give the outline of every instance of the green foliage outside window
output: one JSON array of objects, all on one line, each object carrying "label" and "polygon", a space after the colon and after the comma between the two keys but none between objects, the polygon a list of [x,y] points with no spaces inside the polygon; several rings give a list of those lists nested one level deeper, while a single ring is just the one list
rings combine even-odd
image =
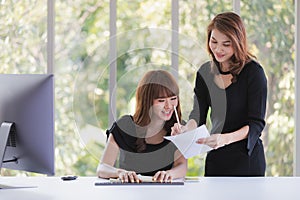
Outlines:
[{"label": "green foliage outside window", "polygon": [[[55,0],[55,86],[56,110],[55,115],[56,175],[70,174],[87,175],[95,175],[96,168],[104,148],[106,136],[105,131],[109,128],[108,111],[110,103],[109,94],[109,0],[100,1],[94,0]],[[263,140],[266,148],[267,170],[267,176],[291,176],[293,171],[294,109],[294,61],[295,57],[294,34],[295,28],[294,1],[290,0],[278,1],[273,0],[261,1],[241,1],[241,15],[244,20],[248,34],[248,42],[251,50],[262,64],[267,74],[269,87],[268,96],[268,107],[266,119],[267,123],[263,133]],[[171,70],[171,54],[170,50],[171,26],[171,1],[150,1],[117,1],[117,78],[117,87],[115,91],[117,102],[117,118],[122,115],[133,112],[135,87],[141,75],[150,68],[163,68]],[[0,43],[4,47],[0,53],[1,64],[0,73],[45,73],[47,65],[46,56],[46,10],[47,2],[35,0],[19,1],[7,0],[0,3],[1,8],[0,13],[1,19],[6,19],[0,21]],[[232,1],[201,1],[185,0],[179,2],[179,80],[181,91],[183,117],[187,121],[192,102],[192,93],[195,76],[195,72],[201,63],[208,59],[205,47],[206,27],[210,20],[216,13],[232,10]],[[197,156],[189,160],[189,167],[188,176],[202,176],[204,169],[204,156]],[[14,174],[19,173],[8,170],[3,170],[2,174]]]}]

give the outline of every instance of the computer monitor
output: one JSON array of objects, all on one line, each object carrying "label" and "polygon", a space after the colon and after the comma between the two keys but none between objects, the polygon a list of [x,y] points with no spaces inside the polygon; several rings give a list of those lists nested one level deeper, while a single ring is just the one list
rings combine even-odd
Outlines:
[{"label": "computer monitor", "polygon": [[0,74],[0,161],[0,169],[5,168],[50,175],[54,175],[55,171],[54,162],[54,76],[51,74]]}]

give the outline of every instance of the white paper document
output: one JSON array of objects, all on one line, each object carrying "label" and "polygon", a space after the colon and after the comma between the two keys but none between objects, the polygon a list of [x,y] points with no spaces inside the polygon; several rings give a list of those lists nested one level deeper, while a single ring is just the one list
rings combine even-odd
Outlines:
[{"label": "white paper document", "polygon": [[207,145],[203,144],[197,144],[196,141],[200,138],[204,138],[210,136],[206,126],[204,125],[203,125],[193,130],[186,132],[173,136],[165,136],[165,138],[169,140],[175,144],[178,149],[183,155],[186,159],[197,155],[203,153],[204,153],[209,151],[213,149]]}]

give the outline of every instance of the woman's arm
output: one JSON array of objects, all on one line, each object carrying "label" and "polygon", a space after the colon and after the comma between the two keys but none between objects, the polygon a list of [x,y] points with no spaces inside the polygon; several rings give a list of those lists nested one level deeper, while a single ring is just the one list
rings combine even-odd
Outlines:
[{"label": "woman's arm", "polygon": [[121,181],[126,182],[138,182],[140,181],[135,171],[129,171],[122,169],[114,167],[115,162],[119,153],[119,147],[114,138],[112,134],[110,134],[108,139],[107,144],[105,149],[101,160],[97,168],[97,174],[99,178],[119,178]]},{"label": "woman's arm", "polygon": [[173,166],[169,171],[173,179],[180,178],[184,178],[186,174],[187,170],[187,159],[184,158],[182,154],[181,154],[179,150],[176,150],[174,154],[174,161],[175,159]]},{"label": "woman's arm", "polygon": [[213,134],[210,136],[206,138],[201,138],[196,141],[196,143],[201,144],[205,144],[215,149],[219,148],[232,143],[248,138],[249,126],[247,125],[233,132],[220,134]]},{"label": "woman's arm", "polygon": [[110,134],[102,157],[100,162],[97,168],[97,173],[98,177],[103,178],[114,178],[118,177],[120,172],[124,170],[113,167],[117,158],[119,151],[119,147],[116,142],[112,134]]},{"label": "woman's arm", "polygon": [[266,76],[263,69],[260,65],[255,65],[250,68],[251,70],[248,77],[248,90],[247,88],[248,94],[248,121],[249,129],[247,149],[248,149],[248,155],[252,155],[251,154],[265,126],[265,115],[266,111],[267,93],[267,81]]}]

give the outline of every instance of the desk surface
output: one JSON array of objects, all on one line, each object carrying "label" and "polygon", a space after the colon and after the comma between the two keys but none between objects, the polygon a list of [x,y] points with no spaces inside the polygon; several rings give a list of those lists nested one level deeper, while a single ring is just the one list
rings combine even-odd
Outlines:
[{"label": "desk surface", "polygon": [[95,186],[94,183],[100,180],[95,177],[79,177],[73,181],[63,181],[58,177],[0,177],[0,184],[19,186],[38,186],[33,188],[3,189],[0,190],[0,200],[14,200],[18,199],[27,200],[71,200],[84,199],[88,200],[97,199],[101,199],[110,200],[108,199],[136,200],[140,199],[147,200],[165,199],[176,200],[199,200],[204,199],[215,200],[275,200],[279,199],[296,200],[300,200],[300,177],[249,177],[245,178],[233,177],[200,177],[198,180],[188,181],[183,185],[169,185],[163,186],[155,185],[127,186],[129,185],[119,186]]}]

